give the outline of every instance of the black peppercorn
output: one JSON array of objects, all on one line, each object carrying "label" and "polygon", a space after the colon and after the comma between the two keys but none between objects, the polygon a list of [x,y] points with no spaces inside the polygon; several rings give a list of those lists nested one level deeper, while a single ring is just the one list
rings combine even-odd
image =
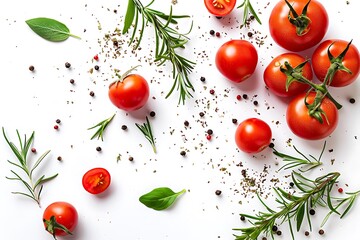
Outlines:
[{"label": "black peppercorn", "polygon": [[205,114],[202,112],[200,112],[199,115],[201,117],[203,117]]},{"label": "black peppercorn", "polygon": [[59,124],[61,123],[61,120],[60,119],[56,119],[56,123]]},{"label": "black peppercorn", "polygon": [[232,121],[232,123],[236,124],[238,120],[235,118],[233,118]]},{"label": "black peppercorn", "polygon": [[35,69],[33,65],[31,65],[30,67],[29,65],[29,70],[32,71],[36,70]]},{"label": "black peppercorn", "polygon": [[274,143],[270,143],[269,146],[269,148],[274,148]]},{"label": "black peppercorn", "polygon": [[156,113],[153,111],[151,111],[150,114],[151,117],[155,117]]},{"label": "black peppercorn", "polygon": [[122,125],[121,128],[122,130],[126,130],[127,128],[127,126],[126,125]]},{"label": "black peppercorn", "polygon": [[309,231],[305,231],[305,234],[304,232],[305,236],[309,236],[310,235]]},{"label": "black peppercorn", "polygon": [[248,37],[252,37],[253,35],[253,33],[252,32],[248,32],[247,36],[248,34]]},{"label": "black peppercorn", "polygon": [[71,66],[72,65],[68,62],[66,62],[65,65],[66,68],[70,68]]},{"label": "black peppercorn", "polygon": [[95,70],[99,70],[99,66],[97,65],[95,65],[94,68]]},{"label": "black peppercorn", "polygon": [[241,216],[240,219],[241,221],[245,221],[245,216]]},{"label": "black peppercorn", "polygon": [[323,235],[325,233],[323,229],[320,229],[319,232],[320,235]]},{"label": "black peppercorn", "polygon": [[70,83],[73,84],[75,83],[75,80],[74,79],[70,79]]},{"label": "black peppercorn", "polygon": [[210,30],[210,35],[214,35],[215,33],[215,31],[214,30]]},{"label": "black peppercorn", "polygon": [[99,152],[102,150],[100,146],[96,147],[96,150]]},{"label": "black peppercorn", "polygon": [[353,104],[355,103],[355,99],[354,98],[350,98],[349,101],[352,105]]},{"label": "black peppercorn", "polygon": [[278,229],[278,227],[274,225],[272,227],[272,231],[276,232]]},{"label": "black peppercorn", "polygon": [[181,156],[185,156],[186,155],[186,151],[182,150],[180,153]]},{"label": "black peppercorn", "polygon": [[57,159],[58,161],[62,161],[62,157],[60,156],[58,156]]},{"label": "black peppercorn", "polygon": [[205,77],[201,76],[203,77],[200,77],[200,81],[205,82],[206,78],[205,80]]},{"label": "black peppercorn", "polygon": [[263,237],[262,240],[267,240],[267,238],[265,237]]},{"label": "black peppercorn", "polygon": [[310,215],[315,215],[315,210],[314,209],[310,209],[309,212]]},{"label": "black peppercorn", "polygon": [[187,128],[189,126],[189,122],[186,120],[185,119],[184,124]]},{"label": "black peppercorn", "polygon": [[134,159],[131,155],[128,159],[129,161],[133,161]]},{"label": "black peppercorn", "polygon": [[94,97],[93,96],[96,94],[92,91],[90,91],[90,96]]},{"label": "black peppercorn", "polygon": [[258,105],[258,101],[255,100],[253,103],[256,107]]},{"label": "black peppercorn", "polygon": [[213,130],[212,129],[208,129],[207,132],[207,134],[212,135],[213,134]]},{"label": "black peppercorn", "polygon": [[289,185],[291,186],[289,187],[294,187],[294,183],[292,182],[291,181]]},{"label": "black peppercorn", "polygon": [[215,193],[217,195],[221,195],[222,191],[220,190],[216,190]]},{"label": "black peppercorn", "polygon": [[248,96],[247,94],[243,94],[242,96],[245,100],[246,98],[247,100]]},{"label": "black peppercorn", "polygon": [[276,233],[279,237],[282,233],[280,230],[276,232]]}]

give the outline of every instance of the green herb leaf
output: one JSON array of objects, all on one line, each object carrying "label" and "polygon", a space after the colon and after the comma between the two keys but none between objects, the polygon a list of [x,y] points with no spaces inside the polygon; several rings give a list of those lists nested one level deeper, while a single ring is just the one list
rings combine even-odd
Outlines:
[{"label": "green herb leaf", "polygon": [[105,130],[116,114],[113,114],[112,116],[104,120],[103,120],[97,124],[87,129],[90,130],[96,128],[97,128],[97,130],[93,135],[91,138],[91,140],[92,140],[97,137],[97,139],[101,139],[103,142],[103,137]]},{"label": "green herb leaf", "polygon": [[151,125],[148,119],[148,117],[146,117],[146,122],[141,125],[137,123],[135,123],[136,127],[142,132],[145,137],[149,142],[151,145],[153,149],[154,153],[156,153],[156,149],[154,137],[152,131]]},{"label": "green herb leaf", "polygon": [[57,42],[64,41],[70,37],[74,37],[79,39],[81,38],[70,33],[70,31],[66,25],[56,20],[49,18],[45,18],[41,17],[39,18],[35,18],[27,20],[26,21],[26,22],[31,29],[37,34],[41,37],[45,39],[53,42]]},{"label": "green herb leaf", "polygon": [[172,205],[178,197],[179,196],[183,194],[187,190],[183,189],[182,191],[176,193],[172,190],[170,188],[164,187],[159,187],[161,188],[156,188],[150,192],[141,196],[138,200],[146,206],[155,210],[162,210],[166,209]]},{"label": "green herb leaf", "polygon": [[125,34],[131,26],[131,25],[133,22],[135,14],[135,5],[133,1],[134,0],[129,0],[128,2],[128,6],[127,11],[125,16],[125,20],[123,29],[122,33]]}]

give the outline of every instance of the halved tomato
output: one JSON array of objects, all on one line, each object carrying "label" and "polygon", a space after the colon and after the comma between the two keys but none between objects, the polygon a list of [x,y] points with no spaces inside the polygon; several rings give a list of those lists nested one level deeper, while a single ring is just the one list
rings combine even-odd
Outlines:
[{"label": "halved tomato", "polygon": [[83,176],[82,180],[82,184],[85,190],[92,194],[98,194],[104,192],[109,186],[111,181],[111,177],[109,172],[106,169],[102,168],[93,168],[86,172]]},{"label": "halved tomato", "polygon": [[223,16],[227,15],[234,9],[236,2],[236,0],[204,0],[205,5],[208,11],[212,14],[216,16]]}]

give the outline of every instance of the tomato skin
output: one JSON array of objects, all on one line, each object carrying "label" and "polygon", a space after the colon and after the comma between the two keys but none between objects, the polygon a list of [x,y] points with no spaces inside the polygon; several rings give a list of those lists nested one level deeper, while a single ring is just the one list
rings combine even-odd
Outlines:
[{"label": "tomato skin", "polygon": [[137,110],[144,106],[148,100],[149,96],[149,86],[146,80],[141,76],[137,74],[132,74],[127,76],[121,81],[116,81],[112,83],[109,87],[108,95],[111,101],[114,105],[120,109],[127,111],[132,111]]},{"label": "tomato skin", "polygon": [[257,118],[249,118],[240,123],[237,128],[235,134],[235,142],[239,149],[247,153],[259,153],[269,145],[272,137],[272,133],[271,129],[267,123]]},{"label": "tomato skin", "polygon": [[[330,49],[330,53],[336,58],[346,47],[349,43],[347,41],[336,39],[324,41],[316,48],[312,56],[312,63],[314,72],[316,76],[320,81],[324,81],[327,71],[330,66],[330,61],[327,54],[328,47],[334,42]],[[358,78],[360,71],[360,57],[359,52],[355,45],[351,44],[342,62],[344,66],[348,68],[352,73],[352,75],[344,71],[337,71],[334,76],[330,86],[337,87],[343,87],[348,85],[354,82]]]},{"label": "tomato skin", "polygon": [[[73,205],[67,202],[64,202],[60,201],[58,202],[53,202],[52,204],[48,205],[43,214],[43,220],[49,221],[52,216],[54,216],[57,223],[58,223],[64,226],[71,232],[73,232],[76,227],[78,223],[78,215],[77,211]],[[69,234],[62,230],[61,229],[55,228],[55,235],[58,236],[64,236]],[[45,228],[46,227],[46,223],[44,223]]]},{"label": "tomato skin", "polygon": [[[335,105],[332,101],[325,97],[322,102],[320,107],[327,116],[327,121],[323,115],[323,123],[321,123],[316,119],[310,116],[307,108],[304,101],[306,94],[307,93],[303,93],[293,99],[289,104],[287,109],[286,116],[287,123],[291,131],[296,135],[304,139],[311,140],[319,140],[325,138],[331,134],[335,130],[338,123],[338,111]],[[311,104],[314,100],[316,94],[312,91],[307,98],[307,103]]]},{"label": "tomato skin", "polygon": [[209,12],[210,13],[215,16],[219,16],[219,17],[228,15],[234,8],[236,4],[236,0],[204,0],[204,3],[206,7]]},{"label": "tomato skin", "polygon": [[90,193],[93,194],[99,194],[105,191],[109,186],[111,182],[111,176],[109,172],[105,169],[103,168],[95,168],[88,170],[83,176],[82,180],[82,184],[85,190]]},{"label": "tomato skin", "polygon": [[[296,81],[291,83],[287,92],[286,89],[286,84],[287,78],[286,74],[282,73],[280,70],[280,66],[284,66],[284,63],[287,62],[294,68],[305,61],[305,58],[295,53],[284,53],[274,58],[269,64],[266,68],[263,75],[264,81],[269,90],[279,97],[292,97],[297,95],[309,89],[309,87],[307,84],[296,82]],[[310,63],[307,63],[304,67],[302,71],[304,77],[311,81],[313,79],[313,75]]]},{"label": "tomato skin", "polygon": [[[311,48],[321,41],[327,32],[329,22],[327,13],[323,5],[316,0],[311,0],[307,12],[307,16],[311,22],[306,33],[300,36],[296,32],[296,28],[288,19],[289,8],[284,0],[280,0],[274,7],[270,15],[269,22],[269,27],[270,33],[275,42],[281,47],[291,51],[298,52]],[[290,0],[289,2],[300,16],[302,11],[309,0]]]},{"label": "tomato skin", "polygon": [[218,69],[226,78],[234,82],[239,83],[249,78],[255,71],[258,59],[258,55],[256,50],[254,46],[249,42],[245,40],[230,40],[222,45],[218,50],[216,54],[215,62]]}]

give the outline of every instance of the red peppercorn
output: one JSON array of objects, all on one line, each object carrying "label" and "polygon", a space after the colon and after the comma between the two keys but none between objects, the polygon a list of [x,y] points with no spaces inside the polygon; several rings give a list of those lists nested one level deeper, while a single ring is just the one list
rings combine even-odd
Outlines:
[{"label": "red peppercorn", "polygon": [[338,188],[338,192],[341,193],[343,193],[343,188]]},{"label": "red peppercorn", "polygon": [[237,100],[241,100],[241,95],[238,95],[236,96]]},{"label": "red peppercorn", "polygon": [[206,134],[206,139],[210,141],[212,137],[212,136],[208,134],[207,136]]},{"label": "red peppercorn", "polygon": [[31,152],[36,153],[36,148],[31,148]]},{"label": "red peppercorn", "polygon": [[216,34],[216,37],[220,37],[220,32],[216,32],[215,36]]},{"label": "red peppercorn", "polygon": [[60,127],[58,125],[54,125],[54,129],[56,130]]},{"label": "red peppercorn", "polygon": [[210,94],[214,94],[215,92],[215,90],[211,89],[210,92]]},{"label": "red peppercorn", "polygon": [[92,58],[94,58],[94,60],[98,61],[99,59],[98,55],[96,55]]}]

